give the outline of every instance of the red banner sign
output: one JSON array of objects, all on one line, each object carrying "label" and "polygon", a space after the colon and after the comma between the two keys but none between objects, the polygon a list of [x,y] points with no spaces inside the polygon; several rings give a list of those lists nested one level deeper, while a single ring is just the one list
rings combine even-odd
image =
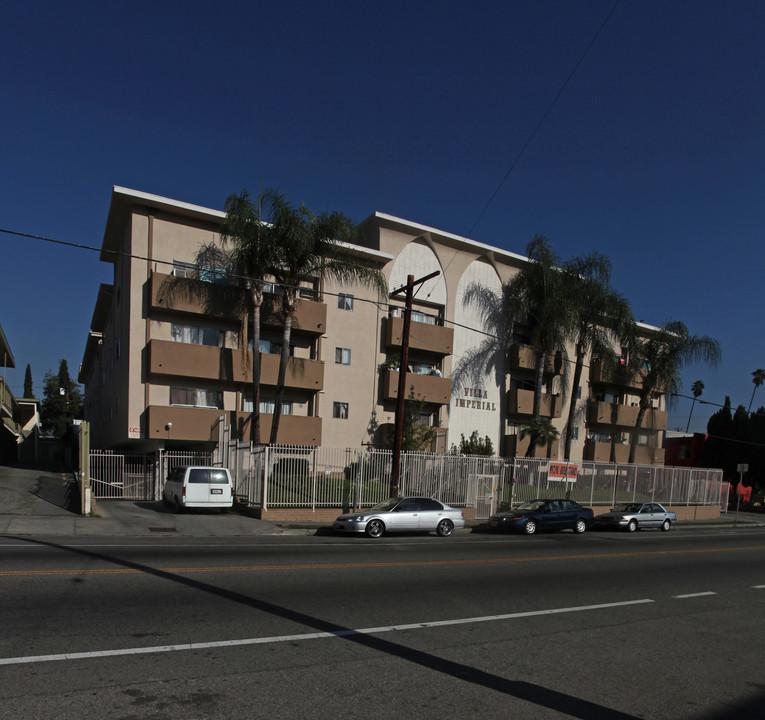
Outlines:
[{"label": "red banner sign", "polygon": [[548,478],[549,480],[572,481],[577,481],[578,465],[569,463],[549,463]]}]

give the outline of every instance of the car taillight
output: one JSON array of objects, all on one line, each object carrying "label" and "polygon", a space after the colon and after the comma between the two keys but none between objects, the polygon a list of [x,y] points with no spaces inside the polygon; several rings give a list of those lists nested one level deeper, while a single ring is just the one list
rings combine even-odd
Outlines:
[{"label": "car taillight", "polygon": [[186,489],[187,490],[186,486],[184,485],[182,489],[182,495],[185,500],[186,493]]}]

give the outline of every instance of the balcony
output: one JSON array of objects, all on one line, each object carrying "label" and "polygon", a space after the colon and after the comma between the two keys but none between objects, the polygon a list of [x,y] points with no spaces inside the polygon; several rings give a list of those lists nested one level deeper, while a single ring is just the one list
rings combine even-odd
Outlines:
[{"label": "balcony", "polygon": [[170,312],[187,315],[202,315],[223,320],[239,321],[244,311],[244,295],[240,289],[229,286],[203,282],[195,279],[178,277],[162,273],[152,272],[149,282],[148,298],[150,311]]},{"label": "balcony", "polygon": [[[245,372],[241,350],[235,349],[221,348],[153,339],[148,344],[148,366],[150,374],[177,377],[199,379],[218,382],[241,383],[251,383],[250,371]],[[285,377],[285,387],[290,388],[317,392],[323,389],[324,373],[324,363],[308,359],[289,357]],[[274,354],[261,354],[261,366],[260,379],[262,385],[276,385],[278,377],[279,356]],[[250,367],[252,358],[250,353]]]},{"label": "balcony", "polygon": [[622,366],[614,364],[607,364],[603,361],[599,359],[593,359],[590,366],[590,382],[594,384],[603,384],[614,385],[634,390],[638,390],[642,388],[642,381],[636,373],[630,373]]},{"label": "balcony", "polygon": [[[586,440],[584,448],[583,459],[588,461],[603,462],[611,462],[611,455],[612,443],[608,442]],[[627,464],[629,457],[629,445],[621,443],[613,443],[616,463]]]},{"label": "balcony", "polygon": [[[586,440],[584,450],[583,459],[588,461],[603,462],[611,462],[611,453],[612,443]],[[634,464],[641,465],[664,465],[664,449],[647,446],[637,446]],[[613,444],[616,464],[627,464],[629,460],[630,446],[624,443]]]},{"label": "balcony", "polygon": [[[296,312],[292,320],[292,330],[318,335],[325,334],[327,327],[327,307],[326,303],[313,300],[298,298],[296,305]],[[271,327],[283,328],[284,321],[281,309],[281,301],[279,297],[266,292],[261,309],[261,324],[262,328]]]},{"label": "balcony", "polygon": [[[212,408],[202,408],[152,405],[147,408],[144,416],[147,439],[195,442],[207,442],[218,439],[211,437],[212,428],[219,417],[224,416],[226,423],[231,425],[238,437],[249,440],[251,413],[231,411]],[[277,443],[316,446],[321,445],[322,429],[322,418],[292,415],[281,415]],[[273,415],[261,413],[260,418],[261,441],[268,442]],[[172,427],[168,434],[167,423],[172,423]]]},{"label": "balcony", "polygon": [[591,425],[602,425],[634,428],[638,417],[639,408],[635,406],[599,401],[591,401],[587,408],[587,423]]},{"label": "balcony", "polygon": [[663,431],[667,429],[668,413],[665,411],[657,409],[651,409],[646,412],[643,421],[642,426],[642,430]]},{"label": "balcony", "polygon": [[[451,393],[451,379],[442,377],[427,375],[421,375],[413,373],[406,373],[406,398],[409,398],[411,388],[414,387],[414,398],[429,403],[442,405],[449,404]],[[399,371],[390,368],[383,371],[382,386],[382,395],[384,400],[398,399]]]},{"label": "balcony", "polygon": [[[521,438],[521,435],[506,435],[504,438],[504,447],[503,456],[508,457],[525,457],[531,440],[528,436]],[[537,458],[544,458],[557,459],[558,455],[559,440],[555,440],[551,447],[548,455],[548,446],[535,446],[532,457]]]},{"label": "balcony", "polygon": [[[536,352],[531,348],[524,345],[513,344],[510,348],[509,361],[511,371],[526,370],[534,371],[536,367]],[[562,372],[565,359],[565,352],[559,351],[552,355],[547,355],[545,359],[545,364],[544,373],[549,374],[558,375]]]},{"label": "balcony", "polygon": [[[206,316],[229,321],[239,321],[246,308],[246,300],[244,290],[235,287],[204,282],[189,278],[182,278],[153,271],[149,283],[149,306],[151,311],[171,312],[188,315]],[[301,298],[297,300],[296,313],[292,320],[293,328],[297,331],[320,335],[326,332],[326,322],[327,310],[325,303]],[[262,328],[283,326],[280,303],[277,296],[266,293],[261,308],[261,324]]]},{"label": "balcony", "polygon": [[[533,408],[534,390],[512,389],[508,393],[508,413],[511,415],[522,415],[533,416]],[[540,414],[542,417],[557,418],[561,417],[563,403],[560,395],[552,395],[544,392],[541,397]]]},{"label": "balcony", "polygon": [[[453,328],[412,321],[410,328],[409,346],[411,350],[421,350],[444,356],[453,353]],[[401,347],[403,332],[403,318],[394,318],[386,317],[385,339],[386,347]]]}]

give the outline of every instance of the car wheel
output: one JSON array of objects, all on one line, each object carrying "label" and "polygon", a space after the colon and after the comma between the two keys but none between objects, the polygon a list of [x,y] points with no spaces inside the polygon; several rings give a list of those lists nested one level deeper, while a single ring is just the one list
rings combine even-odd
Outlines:
[{"label": "car wheel", "polygon": [[638,528],[638,523],[635,519],[631,519],[633,520],[630,520],[627,526],[627,531],[630,532],[635,532]]},{"label": "car wheel", "polygon": [[452,534],[454,527],[453,523],[447,519],[442,519],[438,524],[436,530],[437,534],[442,537],[446,537]]},{"label": "car wheel", "polygon": [[671,524],[670,520],[669,519],[665,519],[661,526],[661,530],[666,532],[670,530]]},{"label": "car wheel", "polygon": [[375,519],[369,522],[366,527],[365,530],[366,535],[372,538],[379,538],[384,534],[385,530],[385,526],[383,522],[379,520]]},{"label": "car wheel", "polygon": [[530,535],[534,534],[536,531],[536,523],[532,520],[528,520],[523,526],[523,530],[525,534]]},{"label": "car wheel", "polygon": [[582,519],[578,519],[575,524],[574,529],[575,533],[580,534],[585,532],[587,528],[586,522]]}]

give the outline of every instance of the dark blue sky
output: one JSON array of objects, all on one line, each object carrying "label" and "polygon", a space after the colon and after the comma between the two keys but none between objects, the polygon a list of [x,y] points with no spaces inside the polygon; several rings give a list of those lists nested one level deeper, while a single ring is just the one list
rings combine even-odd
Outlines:
[{"label": "dark blue sky", "polygon": [[[694,366],[684,372],[685,390],[698,378],[705,382],[704,400],[749,405],[752,371],[765,365],[762,301],[765,212],[765,3],[753,0],[731,2],[622,0],[486,212],[485,206],[615,4],[615,0],[531,0],[412,2],[203,2],[15,3],[4,10],[0,46],[2,170],[0,227],[100,247],[113,184],[221,209],[228,193],[271,185],[314,210],[339,209],[359,220],[378,210],[523,254],[534,233],[546,233],[563,259],[598,249],[614,262],[613,285],[629,299],[637,318],[656,325],[671,317],[721,341],[724,361],[716,371]],[[99,284],[111,281],[110,266],[99,262],[97,254],[0,233],[0,320],[19,366],[8,374],[9,385],[21,394],[25,364],[31,363],[36,393],[42,395],[44,375],[64,357],[76,377]],[[691,402],[680,399],[669,423],[685,429]],[[712,408],[696,405],[691,428],[702,432]],[[754,404],[765,403],[765,388]]]}]

